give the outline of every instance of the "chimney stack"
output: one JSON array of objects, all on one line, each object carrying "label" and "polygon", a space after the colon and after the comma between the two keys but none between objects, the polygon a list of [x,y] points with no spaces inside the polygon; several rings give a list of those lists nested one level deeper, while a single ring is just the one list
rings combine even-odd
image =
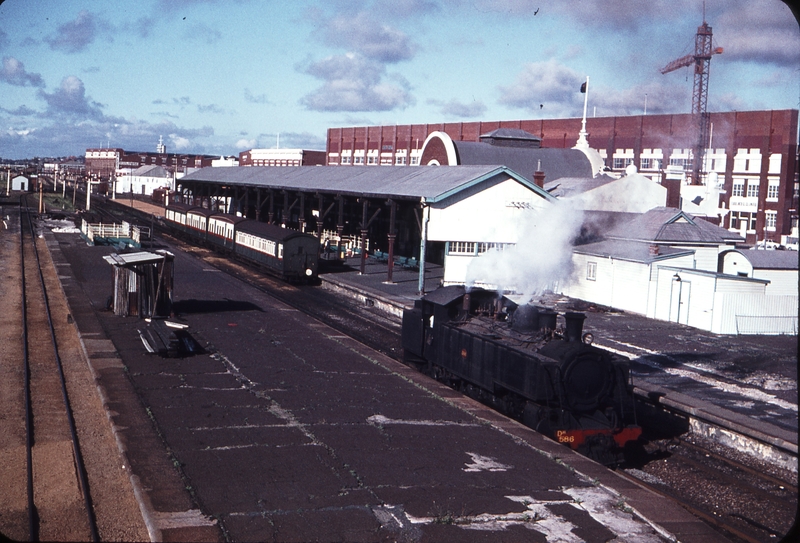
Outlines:
[{"label": "chimney stack", "polygon": [[541,169],[541,161],[538,161],[537,166],[537,170],[534,172],[533,177],[534,183],[541,188],[544,188],[545,174]]}]

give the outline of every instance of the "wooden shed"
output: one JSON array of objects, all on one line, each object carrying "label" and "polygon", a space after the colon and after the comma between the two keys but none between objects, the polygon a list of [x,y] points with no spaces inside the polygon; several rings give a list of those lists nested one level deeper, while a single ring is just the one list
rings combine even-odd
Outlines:
[{"label": "wooden shed", "polygon": [[122,254],[113,254],[103,257],[113,268],[113,292],[112,299],[114,314],[122,316],[138,316],[142,318],[164,316],[169,316],[172,304],[174,273],[174,255],[164,249],[153,252],[142,252]]}]

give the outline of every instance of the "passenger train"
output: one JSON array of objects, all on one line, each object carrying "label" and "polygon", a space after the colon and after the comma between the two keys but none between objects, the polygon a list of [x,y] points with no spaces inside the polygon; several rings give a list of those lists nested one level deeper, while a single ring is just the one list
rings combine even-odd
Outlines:
[{"label": "passenger train", "polygon": [[434,377],[478,399],[486,402],[548,436],[607,465],[615,465],[623,460],[626,447],[634,448],[643,430],[637,423],[633,390],[627,361],[618,359],[614,354],[590,344],[590,334],[583,334],[584,313],[565,313],[565,326],[558,326],[558,313],[527,304],[519,305],[493,291],[450,286],[441,288],[415,302],[415,308],[403,311],[402,342],[407,359]]},{"label": "passenger train", "polygon": [[317,237],[294,230],[228,214],[214,212],[204,208],[177,203],[172,203],[166,207],[165,218],[167,223],[180,233],[192,240],[207,244],[222,251],[231,253],[242,259],[258,265],[270,273],[287,281],[300,281],[313,282],[318,279],[318,265],[320,244]]}]

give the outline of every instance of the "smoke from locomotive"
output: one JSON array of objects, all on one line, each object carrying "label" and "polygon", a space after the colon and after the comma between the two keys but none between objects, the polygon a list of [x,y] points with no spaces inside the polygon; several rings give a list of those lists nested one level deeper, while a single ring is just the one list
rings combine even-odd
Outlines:
[{"label": "smoke from locomotive", "polygon": [[555,283],[568,281],[572,274],[572,242],[580,233],[584,212],[562,201],[557,201],[535,210],[527,210],[516,224],[516,231],[513,236],[517,243],[502,249],[492,248],[471,262],[467,269],[465,283],[470,286],[485,286],[501,291],[513,291],[519,294],[535,295],[553,287]]},{"label": "smoke from locomotive", "polygon": [[410,361],[416,361],[428,373],[478,399],[495,404],[505,412],[544,434],[605,464],[613,465],[621,461],[623,449],[642,434],[636,422],[633,393],[627,361],[617,359],[612,353],[590,345],[582,331],[585,315],[581,313],[565,313],[563,327],[558,326],[558,314],[554,311],[529,305],[520,305],[492,291],[474,289],[467,293],[463,287],[444,287],[417,301],[414,308],[403,313],[403,346]]}]

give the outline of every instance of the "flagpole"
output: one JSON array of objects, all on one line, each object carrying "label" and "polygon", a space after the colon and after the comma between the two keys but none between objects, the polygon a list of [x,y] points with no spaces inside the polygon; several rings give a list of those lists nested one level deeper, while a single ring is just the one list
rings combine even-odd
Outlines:
[{"label": "flagpole", "polygon": [[588,102],[589,76],[587,76],[586,81],[582,88],[585,94],[583,111],[582,126],[577,143],[575,147],[584,146],[588,148],[588,135],[586,131],[586,122]]}]

